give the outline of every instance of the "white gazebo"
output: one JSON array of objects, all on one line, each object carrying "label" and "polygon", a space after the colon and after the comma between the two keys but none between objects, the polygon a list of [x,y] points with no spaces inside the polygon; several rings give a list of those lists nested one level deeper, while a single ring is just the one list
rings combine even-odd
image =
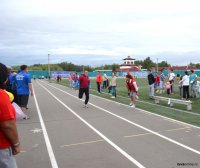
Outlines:
[{"label": "white gazebo", "polygon": [[140,71],[142,66],[140,65],[136,65],[135,66],[134,61],[137,59],[131,58],[131,56],[127,56],[126,58],[122,59],[123,60],[123,64],[120,65],[120,69],[122,70],[123,69],[135,69],[136,71],[136,69]]}]

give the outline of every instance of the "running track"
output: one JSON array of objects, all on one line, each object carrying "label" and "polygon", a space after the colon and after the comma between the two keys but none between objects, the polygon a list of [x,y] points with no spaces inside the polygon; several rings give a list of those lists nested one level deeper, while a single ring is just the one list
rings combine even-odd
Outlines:
[{"label": "running track", "polygon": [[124,105],[95,96],[90,95],[89,108],[83,108],[83,101],[77,99],[77,92],[68,88],[53,83],[49,83],[45,81],[38,80],[33,82],[35,97],[29,98],[29,115],[31,119],[24,121],[18,121],[18,126],[22,147],[22,153],[16,156],[17,162],[19,168],[94,168],[133,168],[140,167],[153,168],[200,167],[200,128],[163,117],[138,109],[134,109]]}]

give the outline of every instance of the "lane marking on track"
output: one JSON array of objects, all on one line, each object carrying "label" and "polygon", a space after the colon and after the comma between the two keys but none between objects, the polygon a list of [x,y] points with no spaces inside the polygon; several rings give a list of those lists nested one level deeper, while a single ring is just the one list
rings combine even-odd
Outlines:
[{"label": "lane marking on track", "polygon": [[[198,126],[194,126],[196,125],[189,124],[185,122],[179,121],[178,120],[167,117],[151,112],[149,112],[149,111],[137,108],[134,108],[140,111],[146,113],[144,114],[152,115],[163,118],[165,121],[165,119],[170,121],[174,121],[175,123],[181,125],[182,123],[184,127],[185,125],[190,126],[194,128],[200,129],[200,127]],[[114,103],[127,107],[128,107],[128,105],[114,101],[109,99],[103,98],[99,96],[96,96],[92,94],[91,95],[100,99],[101,99]],[[55,84],[59,86],[66,87],[66,86],[59,84],[53,83],[51,84]],[[43,83],[48,85],[51,86],[53,86],[45,82],[43,82]],[[69,88],[68,86],[67,88]]]},{"label": "lane marking on track", "polygon": [[26,151],[22,150],[21,149],[20,153],[26,153]]},{"label": "lane marking on track", "polygon": [[[148,102],[146,102],[142,100],[136,100],[139,102],[147,104],[156,106],[168,109],[178,111],[184,113],[200,116],[200,114],[198,113],[190,112],[183,110],[175,108],[165,106],[154,103]],[[124,98],[130,100],[130,98],[118,95],[118,97]],[[100,92],[106,95],[110,95],[108,93],[102,92]],[[96,90],[92,89],[90,90],[94,91]]]},{"label": "lane marking on track", "polygon": [[45,126],[44,121],[42,117],[40,109],[38,103],[35,92],[34,87],[33,85],[33,91],[35,103],[39,118],[40,122],[44,137],[46,145],[50,160],[52,167],[53,168],[58,168],[58,165],[53,151],[50,141],[47,131]]},{"label": "lane marking on track", "polygon": [[[160,137],[161,138],[162,138],[170,142],[182,147],[199,155],[200,155],[200,151],[197,150],[190,147],[179,142],[167,137],[156,132],[145,127],[131,121],[127,119],[113,113],[109,111],[94,104],[90,103],[89,104],[111,115],[133,125],[147,131],[148,132],[149,132]],[[60,91],[68,95],[77,99],[78,99],[77,97],[69,93],[67,93],[67,92],[48,84],[45,85],[48,85],[53,88],[55,88],[55,89]],[[45,88],[45,87],[40,84],[41,86]]]},{"label": "lane marking on track", "polygon": [[190,129],[190,127],[183,127],[185,128],[180,128],[174,129],[166,130],[166,132],[172,132],[181,130]]},{"label": "lane marking on track", "polygon": [[72,144],[59,146],[63,148],[64,147],[69,147],[83,145],[96,143],[105,141],[102,139],[101,140],[91,141],[83,142]]},{"label": "lane marking on track", "polygon": [[[200,127],[190,124],[180,121],[170,118],[164,116],[151,112],[141,109],[137,108],[134,108],[140,111],[141,112],[145,113],[149,115],[152,115],[163,118],[165,120],[169,120],[167,121],[173,122],[180,125],[185,126],[189,126],[195,128],[200,129]],[[100,96],[92,95],[93,96],[98,98],[101,99],[114,103],[127,107],[129,107],[129,106],[115,101],[101,97]],[[49,86],[51,86],[50,84]]]},{"label": "lane marking on track", "polygon": [[151,133],[145,133],[143,134],[138,134],[132,135],[124,136],[124,138],[128,138],[137,137],[148,135],[155,135]]},{"label": "lane marking on track", "polygon": [[[161,131],[157,131],[157,133],[171,132],[173,132],[181,130],[189,129],[191,127],[184,127],[182,128],[172,129]],[[148,135],[155,135],[151,133],[145,133],[143,134],[138,134],[132,135],[124,136],[124,138],[128,138],[137,137]]]},{"label": "lane marking on track", "polygon": [[130,161],[138,167],[141,168],[145,168],[145,167],[131,156],[126,152],[118,146],[103,134],[94,127],[80,116],[74,111],[70,108],[63,102],[58,98],[51,92],[45,87],[39,83],[38,84],[45,90],[55,99],[60,103],[73,114],[78,118],[90,128],[96,133],[103,139],[119,152]]}]

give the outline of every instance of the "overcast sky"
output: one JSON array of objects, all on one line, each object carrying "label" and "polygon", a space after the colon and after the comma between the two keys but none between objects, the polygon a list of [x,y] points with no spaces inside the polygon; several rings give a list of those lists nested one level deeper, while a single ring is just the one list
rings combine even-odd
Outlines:
[{"label": "overcast sky", "polygon": [[77,64],[93,65],[91,66],[113,63],[121,63],[122,58],[130,55],[137,60],[141,60],[149,56],[156,62],[157,57],[159,61],[167,61],[173,65],[186,65],[191,62],[200,63],[200,0],[0,0],[0,62],[9,65],[47,63],[47,55],[50,54],[50,59],[52,63],[67,61]]}]

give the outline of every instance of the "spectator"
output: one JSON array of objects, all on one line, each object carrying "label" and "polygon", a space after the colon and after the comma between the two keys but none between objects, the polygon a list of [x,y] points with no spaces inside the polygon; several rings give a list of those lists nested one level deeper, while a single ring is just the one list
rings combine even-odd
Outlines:
[{"label": "spectator", "polygon": [[165,85],[165,86],[167,90],[167,95],[170,96],[171,92],[171,86],[170,82],[167,82]]},{"label": "spectator", "polygon": [[165,88],[164,84],[165,76],[163,72],[163,68],[161,71],[160,69],[160,94],[163,94],[164,92],[164,86]]},{"label": "spectator", "polygon": [[[27,65],[23,65],[20,67],[21,71],[21,72],[16,75],[16,81],[17,91],[17,95],[18,99],[17,97],[18,104],[21,108],[24,113],[27,111],[27,106],[30,92],[31,90],[31,96],[33,96],[33,91],[32,87],[31,78],[29,74],[28,73],[28,69]],[[30,117],[26,118],[27,119]]]},{"label": "spectator", "polygon": [[182,76],[179,74],[177,74],[178,80],[178,84],[180,97],[182,97],[182,84],[181,79],[182,81]]},{"label": "spectator", "polygon": [[[130,70],[128,70],[127,75],[130,75],[128,76],[132,79],[134,79],[134,77],[131,73]],[[130,92],[127,81],[126,79],[126,86],[128,90],[128,96],[130,96]]]},{"label": "spectator", "polygon": [[156,72],[155,73],[155,90],[157,94],[159,92],[160,78],[159,74]]},{"label": "spectator", "polygon": [[115,72],[112,72],[112,75],[110,83],[112,96],[111,98],[116,98],[116,89],[117,83],[116,82],[117,78]]},{"label": "spectator", "polygon": [[8,79],[8,73],[7,69],[5,65],[0,63],[0,95],[1,99],[0,104],[0,168],[17,168],[17,165],[14,156],[20,152],[20,146],[17,129],[16,124],[16,117],[14,108],[11,103],[7,94],[3,89]]},{"label": "spectator", "polygon": [[134,80],[131,75],[126,75],[126,83],[127,87],[130,92],[131,103],[129,105],[134,108],[135,108],[136,98],[138,94],[138,88],[137,84]]},{"label": "spectator", "polygon": [[197,81],[197,76],[194,71],[195,70],[190,70],[190,74],[191,73],[189,77],[190,79],[190,93],[191,93],[190,97],[195,98],[193,97],[197,97],[195,87],[196,89]]},{"label": "spectator", "polygon": [[12,92],[12,88],[11,90],[12,84],[12,78],[13,76],[12,71],[12,67],[8,66],[7,67],[8,75],[8,79],[6,83],[6,89],[8,92]]},{"label": "spectator", "polygon": [[99,71],[98,72],[96,77],[97,89],[99,95],[101,92],[101,87],[102,77]]},{"label": "spectator", "polygon": [[60,76],[58,74],[56,78],[58,84],[59,80],[60,82]]},{"label": "spectator", "polygon": [[70,88],[72,88],[73,90],[74,82],[74,75],[71,71],[69,78],[70,82]]},{"label": "spectator", "polygon": [[84,74],[82,74],[79,78],[79,87],[80,85],[79,90],[79,96],[80,100],[83,96],[84,93],[85,95],[85,99],[86,97],[85,101],[84,106],[86,108],[88,108],[88,104],[87,106],[89,99],[89,92],[90,80],[88,76],[88,71],[85,71]]},{"label": "spectator", "polygon": [[103,80],[103,89],[106,89],[108,85],[108,78],[105,72],[104,71]]},{"label": "spectator", "polygon": [[153,99],[154,95],[154,87],[155,79],[152,73],[151,74],[151,70],[148,70],[148,74],[147,79],[148,77],[149,91],[149,98],[152,99]]},{"label": "spectator", "polygon": [[11,90],[11,92],[14,96],[14,102],[18,104],[17,97],[17,91],[16,80],[16,76],[17,74],[18,73],[14,72],[12,74],[11,87],[12,92]]},{"label": "spectator", "polygon": [[173,72],[173,69],[169,69],[168,79],[171,85],[171,93],[172,95],[174,91],[173,90],[173,86],[174,80],[176,76]]},{"label": "spectator", "polygon": [[181,99],[188,99],[189,97],[189,87],[190,79],[188,75],[188,73],[189,72],[185,71],[185,74],[180,82],[182,83],[183,89],[183,98]]}]

